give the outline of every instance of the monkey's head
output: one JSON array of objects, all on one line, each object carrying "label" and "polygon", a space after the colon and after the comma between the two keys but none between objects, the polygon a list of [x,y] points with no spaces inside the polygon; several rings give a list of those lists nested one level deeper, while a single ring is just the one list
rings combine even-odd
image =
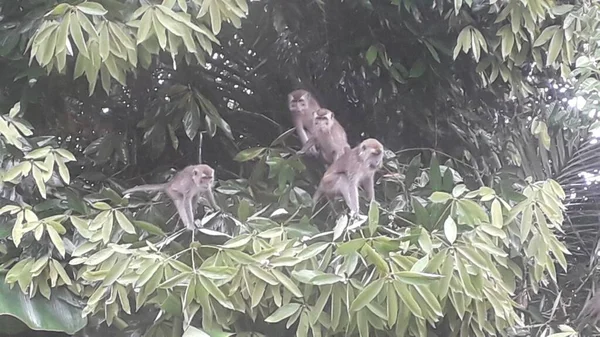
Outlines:
[{"label": "monkey's head", "polygon": [[313,124],[316,129],[323,131],[327,131],[331,128],[333,116],[333,112],[327,109],[322,108],[313,112]]},{"label": "monkey's head", "polygon": [[374,170],[378,169],[382,165],[383,157],[383,145],[377,140],[373,138],[370,138],[363,141],[359,144],[359,152],[358,154],[361,161],[367,164],[368,168]]},{"label": "monkey's head", "polygon": [[289,110],[292,112],[303,112],[308,110],[312,106],[317,106],[318,108],[318,103],[315,101],[310,92],[302,89],[297,90],[293,91],[288,95],[288,100]]},{"label": "monkey's head", "polygon": [[201,164],[202,165],[197,165],[193,167],[192,174],[192,178],[194,182],[197,186],[206,188],[207,189],[211,187],[214,180],[214,169],[207,165]]}]

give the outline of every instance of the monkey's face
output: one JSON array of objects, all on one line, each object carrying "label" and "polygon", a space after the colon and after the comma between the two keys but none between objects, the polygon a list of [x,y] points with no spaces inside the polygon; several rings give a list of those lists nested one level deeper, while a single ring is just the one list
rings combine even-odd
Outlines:
[{"label": "monkey's face", "polygon": [[206,190],[211,187],[214,180],[214,170],[209,167],[198,167],[193,170],[193,180],[196,185]]},{"label": "monkey's face", "polygon": [[360,144],[360,149],[359,156],[367,165],[371,169],[375,170],[381,167],[383,158],[383,146],[380,142],[373,138],[369,138]]},{"label": "monkey's face", "polygon": [[328,131],[331,127],[332,121],[332,117],[331,113],[327,113],[323,114],[318,112],[313,113],[313,124],[316,129],[325,132],[323,131]]},{"label": "monkey's face", "polygon": [[301,112],[305,111],[308,107],[308,93],[307,93],[296,91],[291,93],[288,97],[288,103],[290,111],[295,112]]}]

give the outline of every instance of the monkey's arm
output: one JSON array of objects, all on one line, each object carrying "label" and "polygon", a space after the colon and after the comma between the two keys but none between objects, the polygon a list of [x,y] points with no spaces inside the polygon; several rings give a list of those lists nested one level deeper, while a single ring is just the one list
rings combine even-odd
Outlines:
[{"label": "monkey's arm", "polygon": [[124,195],[136,192],[145,191],[162,191],[166,189],[167,184],[148,184],[144,185],[139,185],[124,191],[122,194]]},{"label": "monkey's arm", "polygon": [[216,202],[216,200],[215,200],[212,188],[211,188],[204,193],[205,197],[209,203],[211,207],[215,210],[220,210],[220,208]]},{"label": "monkey's arm", "polygon": [[296,130],[297,134],[300,139],[300,140],[303,145],[308,141],[308,137],[304,127],[303,121],[301,116],[297,114],[295,115],[294,116],[294,126]]},{"label": "monkey's arm", "polygon": [[365,190],[367,197],[368,200],[371,201],[374,199],[374,179],[373,175],[371,175],[364,178],[361,183],[362,188]]}]

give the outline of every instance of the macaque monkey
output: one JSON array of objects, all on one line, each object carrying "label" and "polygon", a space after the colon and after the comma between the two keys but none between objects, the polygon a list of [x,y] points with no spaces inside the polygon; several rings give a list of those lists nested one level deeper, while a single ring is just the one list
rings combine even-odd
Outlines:
[{"label": "macaque monkey", "polygon": [[173,179],[166,183],[162,184],[150,184],[137,186],[123,192],[124,195],[140,191],[163,191],[171,198],[175,206],[184,225],[190,230],[194,230],[194,208],[200,196],[204,197],[210,204],[213,209],[218,210],[219,208],[215,201],[212,188],[214,180],[214,171],[210,166],[203,164],[191,165],[186,167],[175,175]]},{"label": "macaque monkey", "polygon": [[363,141],[356,147],[346,152],[327,169],[313,197],[313,203],[315,206],[321,196],[325,195],[328,199],[341,195],[353,214],[359,214],[359,208],[358,187],[360,186],[365,190],[367,197],[370,201],[374,199],[374,173],[382,166],[383,156],[383,145],[375,139],[370,138]]},{"label": "macaque monkey", "polygon": [[[306,144],[312,131],[313,123],[313,111],[320,109],[320,105],[316,100],[311,93],[305,90],[299,89],[288,94],[288,105],[291,113],[294,126],[297,134],[303,146]],[[312,146],[309,150],[310,154],[315,155],[319,152]]]},{"label": "macaque monkey", "polygon": [[301,150],[297,153],[303,154],[310,148],[316,146],[326,164],[330,165],[345,153],[345,152],[350,150],[350,146],[348,145],[347,136],[345,130],[335,118],[333,112],[325,108],[321,108],[313,112],[313,121],[312,134]]}]

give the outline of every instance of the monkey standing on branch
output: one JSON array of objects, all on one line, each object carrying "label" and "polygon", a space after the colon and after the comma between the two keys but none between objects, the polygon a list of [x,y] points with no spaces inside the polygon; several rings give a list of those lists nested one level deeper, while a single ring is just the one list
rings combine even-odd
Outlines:
[{"label": "monkey standing on branch", "polygon": [[346,152],[328,168],[321,180],[316,192],[313,197],[313,204],[316,205],[321,196],[325,195],[327,199],[331,199],[336,196],[341,195],[353,214],[359,214],[359,208],[358,187],[360,186],[365,190],[367,197],[370,201],[374,199],[374,173],[382,166],[383,156],[383,145],[375,139],[370,138],[363,141],[356,147]]},{"label": "monkey standing on branch", "polygon": [[[320,105],[316,100],[311,93],[305,90],[299,89],[288,94],[288,106],[291,113],[294,126],[302,145],[304,146],[312,133],[313,121],[313,117],[312,113],[316,110],[320,109]],[[313,155],[317,155],[317,150],[313,147],[309,148],[309,153]]]},{"label": "monkey standing on branch", "polygon": [[317,148],[326,164],[329,165],[334,162],[346,152],[350,150],[345,130],[335,118],[333,112],[325,108],[321,108],[313,112],[313,121],[312,134],[301,150],[298,153],[302,154],[314,146]]},{"label": "monkey standing on branch", "polygon": [[163,191],[171,198],[179,214],[180,218],[186,227],[190,230],[194,230],[194,210],[199,196],[203,197],[209,202],[211,207],[216,210],[220,209],[216,203],[214,197],[212,187],[214,180],[214,171],[210,166],[203,164],[191,165],[186,167],[175,175],[171,181],[163,184],[150,184],[137,186],[123,192],[124,195],[140,191]]}]

